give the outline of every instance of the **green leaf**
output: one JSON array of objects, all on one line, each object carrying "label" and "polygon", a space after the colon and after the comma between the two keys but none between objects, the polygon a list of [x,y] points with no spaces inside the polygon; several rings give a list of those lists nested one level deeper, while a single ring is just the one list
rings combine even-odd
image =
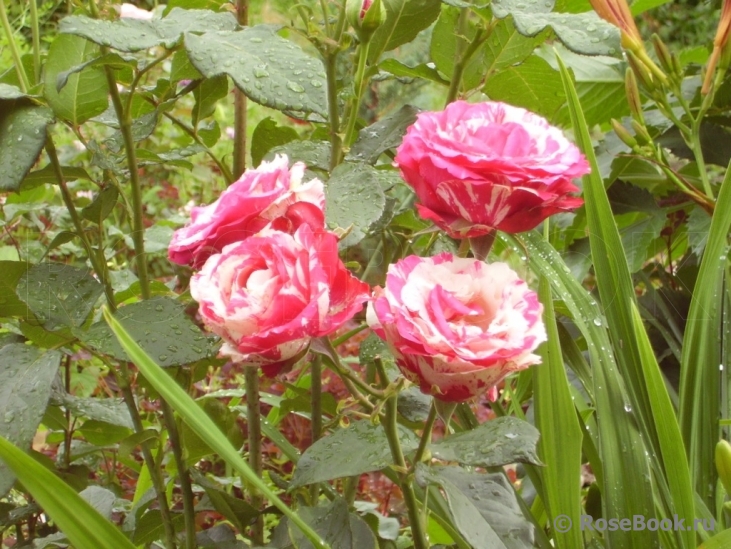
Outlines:
[{"label": "green leaf", "polygon": [[13,85],[8,84],[4,83],[0,83],[0,100],[13,100],[28,97],[21,89]]},{"label": "green leaf", "polygon": [[68,82],[69,77],[86,69],[86,68],[107,66],[118,69],[123,68],[137,68],[137,58],[128,56],[126,58],[115,53],[108,53],[83,62],[57,74],[56,79],[56,91],[61,92]]},{"label": "green leaf", "polygon": [[174,82],[178,82],[181,80],[199,80],[203,78],[199,71],[193,66],[189,59],[186,51],[181,49],[177,51],[173,56],[171,66],[171,72],[170,79]]},{"label": "green leaf", "polygon": [[415,122],[419,109],[410,105],[404,105],[399,110],[360,130],[356,141],[351,148],[345,160],[364,162],[370,164],[375,164],[382,153],[400,145],[408,127]]},{"label": "green leaf", "polygon": [[276,154],[287,154],[291,165],[298,161],[304,162],[309,169],[319,169],[323,171],[329,171],[330,161],[330,143],[325,141],[292,141],[283,145],[277,146],[271,149],[265,154],[264,159],[269,161],[273,160]]},{"label": "green leaf", "polygon": [[[22,191],[30,190],[45,184],[56,184],[58,181],[55,171],[50,164],[41,169],[30,172],[23,180],[21,185]],[[84,168],[63,166],[61,169],[65,180],[68,182],[83,179],[91,181],[91,177]]]},{"label": "green leaf", "polygon": [[486,50],[484,56],[484,67],[485,78],[489,79],[492,75],[508,67],[521,62],[528,58],[537,46],[545,40],[545,33],[540,33],[533,37],[526,37],[518,32],[511,18],[504,18],[496,23],[486,43]]},{"label": "green leaf", "polygon": [[211,419],[203,413],[195,402],[172,378],[165,373],[135,341],[120,322],[118,322],[105,307],[103,311],[105,319],[126,352],[147,380],[155,389],[197,434],[225,461],[255,489],[259,491],[290,520],[303,531],[309,540],[319,549],[331,549],[327,543],[285,503],[275,494],[263,480],[258,477],[241,456],[238,449],[233,447]]},{"label": "green leaf", "polygon": [[20,278],[16,290],[18,297],[24,301],[47,330],[53,330],[59,327],[78,327],[82,325],[92,310],[98,298],[103,292],[103,286],[86,270],[59,263],[42,263],[32,267]]},{"label": "green leaf", "polygon": [[191,468],[192,477],[194,482],[203,488],[214,507],[220,513],[227,519],[241,532],[246,531],[253,520],[260,514],[258,510],[253,507],[247,502],[232,495],[222,489],[199,472],[195,468]]},{"label": "green leaf", "polygon": [[454,461],[464,465],[484,467],[495,467],[518,462],[542,465],[536,453],[539,432],[530,424],[514,417],[506,416],[483,423],[475,429],[448,436],[431,445],[430,449],[434,457],[447,461]]},{"label": "green leaf", "polygon": [[[214,398],[207,398],[199,402],[201,410],[210,417],[233,446],[239,448],[243,446],[244,440],[241,430],[238,424],[238,414],[229,409],[223,402]],[[190,428],[184,423],[180,432],[186,462],[193,466],[202,458],[215,452]]]},{"label": "green leaf", "polygon": [[[334,479],[357,475],[382,469],[392,463],[392,456],[385,432],[380,425],[373,425],[369,420],[360,420],[352,423],[349,427],[338,429],[330,435],[317,441],[302,454],[295,469],[291,484],[292,489],[298,487]],[[412,431],[401,429],[401,442],[406,453],[417,448],[418,440]]]},{"label": "green leaf", "polygon": [[84,398],[76,397],[70,394],[64,394],[57,402],[68,410],[74,415],[88,418],[116,426],[132,429],[134,428],[130,414],[123,400],[112,398]]},{"label": "green leaf", "polygon": [[16,293],[16,288],[19,280],[26,272],[30,268],[27,263],[19,261],[0,261],[0,270],[3,274],[0,278],[0,318],[5,317],[14,317],[27,318],[30,314],[27,304],[22,301]]},{"label": "green leaf", "polygon": [[667,3],[671,2],[673,0],[635,0],[630,7],[632,15],[636,17],[641,14],[651,9],[658,7]]},{"label": "green leaf", "polygon": [[425,64],[420,64],[413,67],[407,65],[393,58],[386,58],[378,66],[380,71],[387,72],[397,77],[416,78],[420,78],[444,85],[449,85],[449,82],[443,78],[433,66]]},{"label": "green leaf", "polygon": [[[560,515],[568,516],[571,524],[579,524],[582,512],[581,499],[581,488],[575,479],[581,477],[582,453],[582,439],[583,435],[571,394],[571,387],[566,373],[549,281],[542,276],[539,287],[539,300],[544,306],[543,319],[546,326],[548,341],[538,349],[543,363],[532,369],[536,427],[540,430],[539,454],[547,466],[539,472],[544,488],[542,496],[551,525]],[[578,528],[571,528],[567,531],[554,527],[553,534],[556,546],[560,549],[572,549],[583,545],[582,534]]]},{"label": "green leaf", "polygon": [[[103,73],[98,68],[68,75],[68,71],[98,56],[99,52],[98,46],[80,37],[67,35],[59,35],[52,41],[45,67],[45,80],[44,95],[56,115],[76,126],[105,111],[108,105],[108,96],[107,81]],[[62,90],[58,91],[56,84],[58,78],[65,75],[68,79]]]},{"label": "green leaf", "polygon": [[[162,516],[158,509],[154,509],[148,511],[136,521],[135,529],[131,540],[138,546],[144,546],[149,544],[164,537],[164,526]],[[184,522],[184,518],[182,514],[173,514],[172,521],[175,530],[181,530]]]},{"label": "green leaf", "polygon": [[[51,392],[51,386],[60,364],[61,354],[57,351],[45,352],[35,347],[19,343],[14,343],[0,347],[0,432],[0,436],[18,446],[29,448],[44,415]],[[0,462],[0,497],[4,496],[12,486],[15,479],[6,466]]]},{"label": "green leaf", "polygon": [[502,473],[488,474],[471,472],[456,466],[427,466],[419,464],[416,470],[416,481],[420,486],[437,485],[443,490],[447,500],[454,525],[474,549],[528,549],[534,547],[534,539],[533,526],[523,517],[513,489]]},{"label": "green leaf", "polygon": [[110,215],[116,204],[119,196],[119,192],[116,186],[109,184],[96,194],[92,202],[87,206],[82,209],[80,213],[81,217],[87,220],[101,225],[102,221]]},{"label": "green leaf", "polygon": [[699,257],[702,257],[709,235],[712,217],[706,211],[701,208],[696,206],[691,210],[687,223],[687,231],[690,249]]},{"label": "green leaf", "polygon": [[[366,522],[356,515],[349,512],[348,505],[342,498],[337,498],[326,506],[314,507],[300,507],[298,512],[304,521],[311,525],[316,532],[333,547],[339,549],[376,549],[378,545],[375,535]],[[290,527],[289,532],[294,545],[299,549],[316,549],[304,537],[302,533]]]},{"label": "green leaf", "polygon": [[225,76],[221,75],[203,80],[194,90],[195,103],[193,108],[192,115],[193,127],[197,127],[199,122],[204,118],[210,116],[214,113],[217,102],[228,94],[228,82]]},{"label": "green leaf", "polygon": [[621,230],[621,235],[623,247],[625,251],[629,272],[634,273],[640,270],[649,257],[653,255],[653,249],[651,245],[660,235],[661,230],[665,224],[666,218],[664,212],[659,212],[655,215],[640,215],[638,220]]},{"label": "green leaf", "polygon": [[565,101],[565,97],[559,75],[545,60],[535,55],[532,55],[519,65],[508,67],[498,72],[487,80],[482,91],[493,100],[508,102],[513,105],[525,108],[551,119],[555,117],[558,110]]},{"label": "green leaf", "polygon": [[370,42],[368,56],[371,62],[377,62],[384,52],[392,50],[397,47],[413,40],[419,32],[430,26],[440,14],[441,0],[381,0],[386,10],[386,19],[373,35]]},{"label": "green leaf", "polygon": [[235,18],[229,13],[216,13],[206,10],[193,10],[174,8],[166,17],[159,19],[145,20],[126,18],[110,21],[89,18],[84,16],[69,16],[60,21],[59,32],[83,37],[97,44],[125,52],[134,52],[160,45],[170,49],[178,45],[184,32],[207,32],[219,30],[234,30],[237,26]]},{"label": "green leaf", "polygon": [[276,27],[268,25],[258,25],[238,31],[208,32],[200,36],[190,32],[186,33],[185,44],[189,57],[195,67],[207,78],[224,74],[231,77],[238,88],[255,102],[283,111],[311,112],[327,116],[326,79],[322,63],[304,52],[300,47],[276,34]]},{"label": "green leaf", "polygon": [[23,101],[0,101],[0,167],[0,192],[18,191],[22,182],[37,160],[45,144],[47,125],[52,121],[52,112],[47,108],[29,104]]},{"label": "green leaf", "polygon": [[0,457],[14,472],[27,490],[77,549],[134,549],[134,545],[111,523],[102,516],[86,501],[52,472],[0,436]]},{"label": "green leaf", "polygon": [[552,28],[556,35],[567,48],[579,54],[592,55],[616,55],[620,50],[620,34],[618,28],[603,20],[593,11],[586,13],[551,13],[552,2],[526,2],[522,0],[493,0],[491,5],[493,13],[499,20],[511,14],[517,30],[525,36],[534,36],[548,26]]},{"label": "green leaf", "polygon": [[91,419],[84,422],[82,426],[77,429],[85,438],[88,442],[96,446],[108,446],[121,441],[130,436],[132,432],[131,428],[124,427],[101,421]]},{"label": "green leaf", "polygon": [[696,491],[711,509],[715,508],[716,469],[707,465],[713,463],[716,444],[719,436],[720,399],[712,397],[719,394],[720,388],[718,365],[722,363],[722,320],[722,308],[727,299],[723,289],[727,260],[728,245],[727,237],[731,224],[731,168],[727,168],[716,203],[706,244],[692,296],[682,347],[679,415],[683,438],[689,459],[693,483]]},{"label": "green leaf", "polygon": [[327,184],[326,193],[327,202],[326,221],[331,226],[344,228],[353,227],[350,232],[339,244],[343,249],[354,245],[362,240],[381,218],[386,206],[386,197],[379,183],[377,170],[366,164],[345,162],[335,168]]},{"label": "green leaf", "polygon": [[[459,26],[461,10],[447,5],[441,8],[441,13],[432,31],[430,47],[430,58],[440,72],[449,78],[453,76],[455,60],[458,56],[458,52],[463,52],[481,29],[473,19],[467,19],[464,32],[454,32]],[[471,57],[464,70],[460,87],[463,91],[468,91],[478,86],[483,78],[483,47]]]},{"label": "green leaf", "polygon": [[286,126],[279,126],[272,118],[268,117],[262,120],[255,128],[252,136],[251,145],[252,166],[258,166],[270,150],[278,146],[284,145],[299,138],[299,136],[293,128]]},{"label": "green leaf", "polygon": [[[114,314],[115,319],[121,323],[146,353],[157,358],[161,366],[166,367],[188,364],[215,355],[214,340],[207,337],[185,314],[185,307],[174,299],[163,297],[157,297],[151,299],[130,304],[120,308]],[[104,322],[95,323],[87,332],[79,332],[78,337],[87,344],[104,353],[120,360],[129,360],[128,356],[114,338]]]}]

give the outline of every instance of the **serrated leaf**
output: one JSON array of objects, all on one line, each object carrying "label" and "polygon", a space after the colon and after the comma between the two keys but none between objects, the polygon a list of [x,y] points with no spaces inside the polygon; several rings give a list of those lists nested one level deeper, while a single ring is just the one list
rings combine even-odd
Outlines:
[{"label": "serrated leaf", "polygon": [[101,284],[86,270],[59,263],[42,263],[32,267],[20,278],[16,290],[18,297],[24,301],[47,330],[53,330],[59,327],[78,327],[83,324],[103,291]]},{"label": "serrated leaf", "polygon": [[330,159],[330,143],[323,141],[292,141],[283,145],[277,146],[271,149],[265,154],[264,160],[272,161],[277,154],[285,154],[289,157],[290,166],[295,162],[299,161],[304,162],[309,169],[319,169],[325,171],[329,171]]},{"label": "serrated leaf", "polygon": [[[316,507],[301,507],[298,511],[303,520],[307,523],[327,542],[335,549],[376,549],[378,545],[374,534],[366,522],[356,515],[349,512],[347,503],[341,498],[337,498],[326,506]],[[290,526],[289,533],[296,549],[316,549],[299,530]]]},{"label": "serrated leaf", "polygon": [[400,145],[407,128],[415,122],[419,109],[410,105],[405,105],[395,112],[367,127],[360,130],[356,141],[351,148],[346,160],[365,162],[374,165],[382,153]]},{"label": "serrated leaf", "polygon": [[[141,347],[151,356],[156,357],[162,367],[167,367],[188,364],[215,355],[215,347],[212,340],[206,337],[195,324],[191,322],[185,314],[184,306],[173,299],[165,297],[158,297],[141,302],[134,303],[118,309],[114,315],[124,326]],[[78,337],[87,344],[104,353],[121,360],[130,360],[104,322],[95,323],[88,331],[77,333]]]},{"label": "serrated leaf", "polygon": [[207,32],[217,30],[234,30],[237,26],[235,18],[229,13],[217,13],[207,10],[194,10],[175,8],[163,19],[145,20],[126,18],[110,21],[94,19],[83,16],[69,16],[60,21],[59,32],[83,37],[92,42],[124,52],[134,52],[160,45],[170,49],[177,45],[185,32]]},{"label": "serrated leaf", "polygon": [[[296,466],[291,484],[292,488],[339,478],[380,470],[392,463],[392,458],[385,432],[380,425],[373,425],[369,420],[361,420],[351,423],[350,427],[337,429],[334,433],[317,441],[302,454]],[[412,431],[401,429],[401,442],[406,453],[418,447],[418,440]],[[353,448],[358,448],[358,452],[353,452]]]},{"label": "serrated leaf", "polygon": [[52,41],[45,67],[45,80],[44,93],[49,105],[57,116],[77,126],[89,119],[105,111],[108,105],[108,97],[107,80],[100,70],[90,70],[69,75],[62,90],[58,91],[56,83],[60,75],[98,56],[99,48],[93,43],[78,36],[60,35]]},{"label": "serrated leaf", "polygon": [[76,416],[84,417],[117,426],[133,430],[134,426],[130,414],[123,400],[112,398],[82,398],[67,394],[63,394],[57,402]]},{"label": "serrated leaf", "polygon": [[379,69],[398,77],[416,78],[420,78],[432,81],[444,85],[449,85],[449,82],[442,77],[432,64],[422,64],[412,67],[407,65],[393,58],[389,58],[383,60],[379,65]]},{"label": "serrated leaf", "polygon": [[441,6],[441,0],[381,0],[386,12],[385,20],[372,36],[370,43],[368,56],[371,62],[377,62],[384,51],[389,51],[414,39],[420,31],[430,26],[439,17]]},{"label": "serrated leaf", "polygon": [[703,252],[707,242],[711,224],[711,216],[699,207],[694,207],[689,216],[687,223],[687,230],[689,245],[691,249],[698,257],[702,257]]},{"label": "serrated leaf", "polygon": [[300,47],[276,34],[277,27],[266,25],[259,25],[238,31],[228,31],[208,32],[200,36],[186,32],[185,46],[192,64],[207,78],[224,74],[231,77],[238,88],[250,98],[258,103],[280,110],[315,113],[326,116],[327,112],[326,79],[322,63],[304,52]]},{"label": "serrated leaf", "polygon": [[286,144],[299,138],[298,134],[293,128],[286,126],[279,126],[272,118],[268,117],[262,120],[256,127],[253,133],[251,147],[252,166],[258,166],[265,156],[272,148]]},{"label": "serrated leaf", "polygon": [[518,32],[511,18],[504,18],[496,23],[486,43],[486,50],[484,54],[484,62],[485,78],[489,79],[494,73],[523,61],[528,58],[535,48],[545,40],[545,35],[540,33],[533,37],[526,37]]},{"label": "serrated leaf", "polygon": [[2,272],[0,279],[0,318],[5,317],[14,317],[27,318],[30,314],[28,306],[17,296],[16,291],[17,283],[30,267],[26,262],[16,261],[0,261],[0,272]]},{"label": "serrated leaf", "polygon": [[36,162],[45,144],[46,136],[46,127],[52,120],[52,114],[50,110],[44,107],[37,106],[21,101],[1,101],[0,106],[0,167],[0,192],[18,191],[23,180]]},{"label": "serrated leaf", "polygon": [[336,167],[327,183],[326,194],[327,201],[326,220],[329,226],[345,228],[352,226],[352,230],[339,244],[342,249],[356,244],[361,241],[381,218],[386,205],[386,197],[380,186],[377,170],[366,164],[345,162]]},{"label": "serrated leaf", "polygon": [[181,80],[196,80],[204,78],[197,69],[191,63],[185,50],[181,49],[174,54],[171,65],[171,73],[170,77],[173,82],[178,82]]},{"label": "serrated leaf", "polygon": [[532,55],[519,65],[508,67],[498,72],[486,81],[482,91],[494,100],[505,101],[513,105],[525,108],[551,119],[556,116],[558,109],[565,101],[565,96],[559,74],[543,59],[535,55]]},{"label": "serrated leaf", "polygon": [[431,452],[434,457],[447,461],[455,461],[461,464],[482,467],[495,467],[518,462],[542,465],[536,453],[536,447],[539,436],[537,429],[530,424],[514,417],[506,416],[483,423],[476,428],[472,430],[448,436],[431,445]]},{"label": "serrated leaf", "polygon": [[94,198],[92,202],[81,210],[81,217],[89,221],[99,224],[111,214],[117,202],[119,196],[119,192],[116,186],[110,184],[101,190]]},{"label": "serrated leaf", "polygon": [[[23,180],[21,186],[23,191],[30,190],[44,184],[56,184],[58,181],[55,171],[51,165],[44,166],[44,168],[30,172]],[[67,182],[79,179],[91,180],[91,176],[83,168],[64,166],[61,169],[65,180]]]},{"label": "serrated leaf", "polygon": [[194,482],[203,488],[214,507],[220,513],[227,519],[240,531],[245,531],[254,519],[260,514],[258,510],[251,506],[249,503],[230,494],[219,487],[194,468],[190,468]]},{"label": "serrated leaf", "polygon": [[533,527],[522,514],[514,492],[504,475],[499,473],[489,474],[470,472],[455,466],[436,466],[428,467],[419,463],[416,472],[416,480],[419,485],[425,487],[431,484],[437,485],[444,491],[455,526],[474,549],[528,549],[533,547],[534,538]]},{"label": "serrated leaf", "polygon": [[552,28],[556,35],[567,48],[579,54],[592,55],[616,55],[620,50],[620,34],[618,28],[601,19],[595,12],[579,13],[551,13],[553,2],[526,2],[522,0],[493,0],[491,5],[493,13],[499,19],[512,15],[517,31],[526,36],[534,36],[548,26]]},{"label": "serrated leaf", "polygon": [[[0,348],[0,427],[0,435],[21,448],[29,447],[44,414],[51,392],[51,386],[61,361],[61,354],[56,351],[45,352],[35,347],[19,343],[12,343]],[[0,461],[0,497],[4,496],[13,485],[15,478],[6,465]]]},{"label": "serrated leaf", "polygon": [[660,236],[660,232],[665,224],[666,218],[664,213],[660,212],[653,215],[645,215],[640,219],[628,226],[621,229],[622,242],[630,272],[634,273],[640,270],[648,258],[651,253],[650,246],[655,239]]},{"label": "serrated leaf", "polygon": [[57,92],[61,92],[68,82],[70,76],[91,67],[108,66],[115,68],[137,68],[137,60],[133,57],[124,57],[114,53],[108,53],[79,64],[57,74],[55,83]]},{"label": "serrated leaf", "polygon": [[192,117],[193,127],[197,127],[200,120],[214,114],[216,103],[228,94],[228,82],[225,76],[221,75],[203,80],[193,91],[195,102],[192,113]]}]

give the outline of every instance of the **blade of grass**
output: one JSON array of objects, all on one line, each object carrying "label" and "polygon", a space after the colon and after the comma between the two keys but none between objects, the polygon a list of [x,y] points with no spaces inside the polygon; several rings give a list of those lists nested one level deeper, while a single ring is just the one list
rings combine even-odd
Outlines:
[{"label": "blade of grass", "polygon": [[[598,290],[607,319],[619,367],[647,445],[659,493],[663,495],[663,503],[658,505],[658,511],[664,510],[692,522],[695,515],[693,494],[688,463],[684,454],[682,441],[674,410],[643,324],[638,312],[634,287],[619,233],[599,170],[590,136],[571,76],[557,54],[560,70],[577,145],[589,161],[591,173],[584,177],[584,193],[591,250]],[[681,547],[692,548],[695,544],[695,534],[691,530],[674,533]]]},{"label": "blade of grass", "polygon": [[693,292],[682,348],[679,397],[680,401],[679,411],[682,434],[688,456],[694,487],[709,508],[715,509],[716,472],[713,463],[715,446],[719,438],[720,386],[721,342],[719,336],[722,326],[722,290],[728,244],[728,235],[731,224],[731,164],[723,180],[712,219],[706,246]]},{"label": "blade of grass", "polygon": [[[541,473],[544,488],[545,502],[551,525],[559,515],[569,516],[571,524],[580,525],[581,505],[581,467],[582,433],[571,396],[563,359],[552,299],[550,284],[546,278],[542,276],[539,287],[539,299],[544,306],[543,316],[548,338],[547,342],[539,351],[543,364],[532,369],[536,426],[541,434],[539,445],[540,456],[546,467]],[[561,549],[573,549],[583,544],[582,533],[579,528],[570,528],[566,533],[554,528],[553,537],[555,546]]]},{"label": "blade of grass", "polygon": [[257,476],[212,420],[201,409],[191,397],[138,345],[121,324],[105,306],[103,311],[105,319],[125,351],[148,381],[154,388],[182,418],[185,423],[212,449],[252,486],[268,499],[294,524],[299,528],[317,549],[330,549],[329,545],[270,489],[264,481]]},{"label": "blade of grass", "polygon": [[76,549],[134,549],[134,546],[117,527],[107,520],[69,486],[53,473],[24,452],[0,436],[0,457],[15,474],[20,481],[41,507],[52,519]]}]

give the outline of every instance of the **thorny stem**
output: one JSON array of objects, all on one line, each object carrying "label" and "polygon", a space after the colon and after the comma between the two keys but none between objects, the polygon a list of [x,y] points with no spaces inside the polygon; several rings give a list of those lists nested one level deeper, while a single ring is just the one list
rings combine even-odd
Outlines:
[{"label": "thorny stem", "polygon": [[[414,549],[428,549],[429,545],[425,534],[424,525],[412,483],[409,479],[409,475],[403,472],[407,467],[399,437],[397,419],[397,402],[398,394],[394,393],[387,398],[385,405],[385,419],[382,424],[386,433],[393,460],[398,472],[398,484],[401,489],[408,512],[414,545]],[[389,383],[383,364],[380,359],[376,359],[375,363],[378,370],[382,388],[385,390]]]},{"label": "thorny stem", "polygon": [[330,167],[331,172],[341,161],[342,141],[339,131],[340,123],[338,105],[337,80],[337,52],[330,52],[325,59],[325,63],[327,82],[327,88],[329,119],[329,132],[331,148]]},{"label": "thorny stem", "polygon": [[39,82],[41,74],[40,43],[40,37],[38,13],[37,3],[32,0],[29,2],[32,33],[32,39],[34,78],[34,82]]},{"label": "thorny stem", "polygon": [[[311,442],[313,444],[319,440],[322,434],[322,426],[323,422],[322,409],[322,355],[316,354],[314,359],[311,364]],[[316,483],[310,486],[311,504],[315,506],[319,497],[320,485]]]},{"label": "thorny stem", "polygon": [[[244,369],[246,392],[247,423],[248,439],[249,464],[254,473],[261,478],[263,471],[261,444],[262,433],[261,428],[261,418],[259,384],[259,369],[245,364]],[[251,528],[251,537],[255,545],[263,545],[264,529],[263,515],[259,514]],[[258,511],[262,509],[263,499],[260,494],[251,490],[250,504]]]},{"label": "thorny stem", "polygon": [[359,377],[342,363],[338,354],[329,338],[326,336],[321,338],[321,340],[330,353],[326,356],[337,374],[345,381],[347,380],[356,385],[367,394],[379,398],[383,398],[384,393],[362,381]]},{"label": "thorny stem", "polygon": [[[234,91],[234,142],[233,175],[237,180],[243,174],[246,168],[246,149],[247,115],[247,103],[246,96],[237,87]],[[236,14],[238,23],[242,26],[247,26],[249,23],[248,11],[249,12],[249,0],[236,0]]]},{"label": "thorny stem", "polygon": [[173,411],[167,403],[161,399],[160,401],[164,419],[167,427],[170,442],[174,458],[178,471],[178,475],[183,503],[185,527],[185,545],[186,549],[193,549],[197,548],[196,537],[194,498],[188,471],[182,451],[182,446],[178,430]]},{"label": "thorny stem", "polygon": [[356,124],[359,112],[366,81],[365,75],[368,56],[369,46],[370,42],[360,43],[358,50],[358,62],[354,82],[354,88],[355,94],[349,110],[349,114],[344,141],[346,147],[350,147],[354,137]]},{"label": "thorny stem", "polygon": [[416,465],[422,461],[428,445],[431,440],[432,432],[437,416],[437,410],[433,401],[428,416],[426,420],[420,442],[413,460],[412,468],[416,467]]},{"label": "thorny stem", "polygon": [[[467,65],[472,57],[489,35],[488,31],[484,29],[479,29],[473,39],[461,55],[458,53],[459,59],[455,62],[445,105],[448,105],[457,98],[461,84],[464,71]],[[460,28],[465,27],[467,22],[468,9],[463,7],[459,22]]]}]

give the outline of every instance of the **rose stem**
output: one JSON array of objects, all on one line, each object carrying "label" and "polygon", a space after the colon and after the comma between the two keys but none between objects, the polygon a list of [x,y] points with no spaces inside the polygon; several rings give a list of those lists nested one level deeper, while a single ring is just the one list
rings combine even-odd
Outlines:
[{"label": "rose stem", "polygon": [[366,66],[370,42],[360,43],[358,50],[358,63],[354,83],[355,94],[351,105],[349,111],[348,121],[344,141],[346,147],[350,147],[353,140],[357,120],[366,80],[365,78]]},{"label": "rose stem", "polygon": [[[398,392],[387,397],[385,405],[385,419],[382,424],[386,434],[398,475],[398,484],[403,494],[405,503],[407,507],[414,544],[414,549],[428,549],[429,545],[426,538],[421,515],[413,486],[409,479],[409,474],[405,473],[407,467],[399,437],[397,421],[397,404]],[[389,383],[382,360],[377,357],[374,361],[378,372],[383,391],[388,387]]]},{"label": "rose stem", "polygon": [[437,410],[434,401],[432,402],[429,413],[425,423],[423,432],[415,455],[413,461],[412,469],[415,468],[418,463],[422,461],[428,445],[431,440],[432,432],[437,416]]},{"label": "rose stem", "polygon": [[[311,443],[313,444],[321,437],[323,420],[322,415],[322,405],[321,401],[322,395],[322,360],[321,355],[316,354],[311,364]],[[311,505],[315,506],[319,497],[320,485],[316,483],[310,486],[310,491]]]},{"label": "rose stem", "polygon": [[[237,180],[245,170],[246,166],[246,158],[247,104],[246,96],[237,87],[234,90],[234,131],[233,176]],[[248,26],[249,0],[236,0],[236,12],[237,22],[242,26]]]},{"label": "rose stem", "polygon": [[[471,58],[479,48],[490,35],[491,27],[487,29],[479,29],[472,41],[463,52],[457,51],[455,57],[458,58],[455,62],[446,101],[445,106],[457,99],[464,71]],[[468,8],[463,8],[459,21],[460,35],[464,35],[466,29],[469,12]]]},{"label": "rose stem", "polygon": [[[244,365],[246,392],[247,424],[248,438],[249,464],[255,474],[261,478],[263,473],[261,446],[262,439],[259,383],[259,369],[250,365]],[[259,514],[252,525],[251,532],[251,538],[255,545],[263,545],[264,525],[263,515]],[[259,512],[264,501],[261,495],[250,488],[250,503]]]},{"label": "rose stem", "polygon": [[337,58],[340,47],[345,24],[345,7],[340,7],[337,24],[331,37],[326,2],[322,0],[322,8],[326,26],[326,34],[336,45],[325,44],[325,65],[326,71],[329,120],[329,132],[331,147],[330,172],[342,161],[342,139],[340,133],[340,120],[338,104],[337,69]]}]

